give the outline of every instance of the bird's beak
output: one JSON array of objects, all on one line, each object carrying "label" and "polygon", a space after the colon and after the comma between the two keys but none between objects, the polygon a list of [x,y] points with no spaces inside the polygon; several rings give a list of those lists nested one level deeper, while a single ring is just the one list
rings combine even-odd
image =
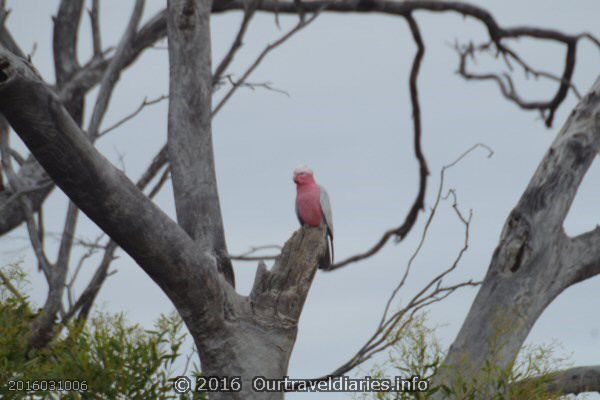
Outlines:
[{"label": "bird's beak", "polygon": [[297,178],[294,176],[293,179],[294,183],[298,184]]}]

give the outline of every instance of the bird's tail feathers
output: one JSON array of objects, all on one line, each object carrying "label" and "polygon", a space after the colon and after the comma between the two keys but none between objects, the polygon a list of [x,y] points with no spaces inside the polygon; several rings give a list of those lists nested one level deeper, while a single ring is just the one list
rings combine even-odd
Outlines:
[{"label": "bird's tail feathers", "polygon": [[333,241],[331,238],[331,236],[327,235],[327,239],[326,249],[325,253],[321,259],[319,265],[319,269],[326,269],[334,263],[334,248]]}]

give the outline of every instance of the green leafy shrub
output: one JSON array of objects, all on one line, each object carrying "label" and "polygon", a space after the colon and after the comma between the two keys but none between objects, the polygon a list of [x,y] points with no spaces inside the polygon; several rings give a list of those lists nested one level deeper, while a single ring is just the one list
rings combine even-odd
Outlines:
[{"label": "green leafy shrub", "polygon": [[[172,392],[172,378],[185,372],[174,370],[176,361],[181,358],[181,347],[187,335],[182,332],[183,324],[178,314],[162,315],[157,321],[153,330],[145,330],[137,324],[129,323],[123,314],[96,313],[86,324],[72,323],[62,329],[62,333],[55,338],[47,348],[26,354],[26,344],[29,325],[36,315],[30,302],[26,296],[16,294],[0,282],[0,398],[7,399],[34,398],[39,399],[80,399],[84,398],[103,399],[159,399],[192,398],[191,394],[183,397]],[[38,386],[40,381],[75,382],[67,385],[86,387],[85,391],[61,392],[60,397],[57,391],[43,390]],[[12,281],[21,294],[26,285],[25,276],[17,265],[2,268],[3,275]],[[30,387],[37,381],[36,390],[10,391],[9,381],[28,381]]]},{"label": "green leafy shrub", "polygon": [[[453,388],[444,387],[432,388],[426,392],[394,392],[364,393],[353,396],[356,399],[365,400],[369,399],[388,400],[429,399],[436,391],[443,391],[447,399],[477,399],[482,397],[492,400],[551,400],[562,398],[546,390],[543,380],[530,385],[515,385],[514,383],[530,378],[542,376],[567,366],[567,358],[558,354],[559,346],[555,343],[547,345],[525,346],[521,351],[518,358],[508,370],[500,368],[492,362],[488,362],[476,379],[472,377],[461,377],[459,383]],[[445,354],[439,341],[435,334],[436,329],[428,325],[427,316],[423,314],[414,317],[399,334],[400,340],[393,344],[384,361],[376,366],[367,374],[379,378],[391,378],[396,375],[407,379],[417,374],[421,379],[431,380],[444,360]]]}]

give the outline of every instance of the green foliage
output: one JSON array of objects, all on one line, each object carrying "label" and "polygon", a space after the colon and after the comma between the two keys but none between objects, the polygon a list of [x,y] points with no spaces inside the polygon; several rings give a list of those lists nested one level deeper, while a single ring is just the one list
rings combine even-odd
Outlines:
[{"label": "green foliage", "polygon": [[[34,398],[53,399],[57,398],[72,399],[88,398],[101,399],[159,399],[192,398],[176,395],[172,390],[172,378],[183,373],[174,371],[174,364],[181,356],[181,350],[186,334],[181,332],[184,324],[176,313],[160,317],[153,330],[144,330],[139,325],[129,323],[123,314],[96,313],[87,324],[73,323],[63,328],[63,332],[54,339],[48,348],[26,354],[26,344],[29,324],[36,316],[29,301],[25,296],[16,294],[0,282],[0,397],[4,399]],[[30,388],[35,381],[56,381],[55,385],[65,385],[65,381],[80,381],[68,385],[79,386],[85,381],[86,392],[62,392],[61,398],[56,391],[32,390],[10,391],[9,381],[28,381]],[[15,283],[16,288],[22,289],[25,276],[19,272],[19,267],[12,266],[0,270]]]},{"label": "green foliage", "polygon": [[[409,378],[415,375],[427,380],[436,373],[437,369],[443,360],[444,355],[439,341],[435,335],[435,329],[427,326],[426,314],[414,316],[411,322],[404,326],[401,332],[396,332],[391,336],[400,338],[391,346],[386,359],[383,363],[375,366],[368,375],[378,378],[390,378],[396,376],[404,378]],[[425,399],[429,396],[430,392],[417,393],[397,392],[381,392],[377,393],[365,393],[355,396],[356,399],[364,400],[371,399],[383,400]]]},{"label": "green foliage", "polygon": [[[553,400],[561,397],[547,391],[543,380],[527,385],[514,385],[514,383],[530,378],[543,376],[549,373],[566,367],[566,358],[557,354],[558,345],[554,343],[549,345],[525,346],[521,351],[518,358],[508,370],[499,368],[494,362],[488,362],[477,377],[461,377],[459,383],[453,388],[444,387],[432,388],[426,392],[395,392],[365,393],[354,396],[355,399],[365,400],[369,399],[388,400],[428,399],[437,391],[443,391],[448,399],[471,399],[481,398],[483,393],[493,392],[482,396],[492,400],[520,399],[525,400]],[[397,375],[406,378],[416,375],[429,381],[436,373],[444,360],[445,354],[433,328],[427,325],[427,315],[418,315],[398,333],[399,340],[393,344],[384,362],[377,365],[368,374],[378,378],[392,378]]]}]

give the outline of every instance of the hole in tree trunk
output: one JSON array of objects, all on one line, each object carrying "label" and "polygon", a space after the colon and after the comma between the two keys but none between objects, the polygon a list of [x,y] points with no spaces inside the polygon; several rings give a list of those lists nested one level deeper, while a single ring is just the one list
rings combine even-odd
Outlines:
[{"label": "hole in tree trunk", "polygon": [[4,82],[4,81],[8,80],[9,76],[4,70],[9,67],[10,64],[5,60],[0,60],[0,82]]}]

